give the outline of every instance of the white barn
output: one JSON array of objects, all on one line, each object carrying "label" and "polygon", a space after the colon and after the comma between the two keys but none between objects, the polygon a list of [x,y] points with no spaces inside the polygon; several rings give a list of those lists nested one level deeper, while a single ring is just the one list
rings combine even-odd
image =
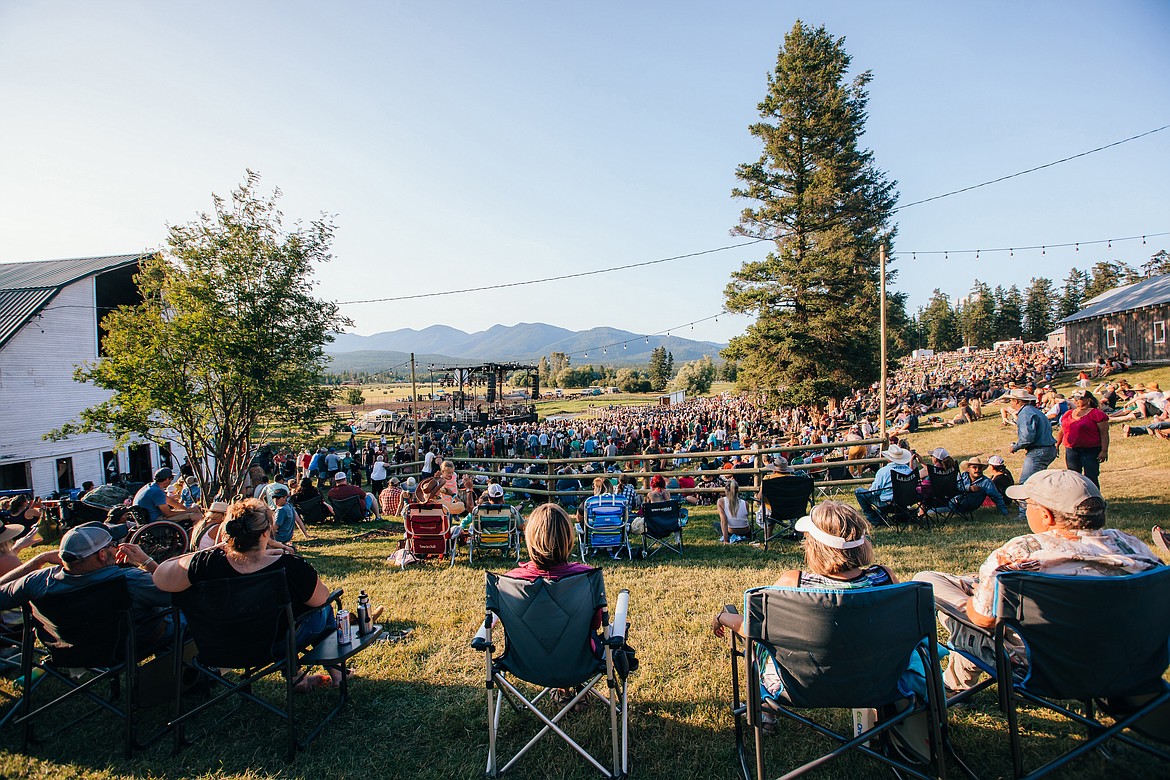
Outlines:
[{"label": "white barn", "polygon": [[108,474],[127,473],[132,480],[144,481],[170,454],[144,442],[117,450],[108,436],[89,434],[58,441],[45,441],[43,435],[78,416],[81,410],[110,396],[108,392],[73,379],[74,367],[101,356],[101,320],[110,309],[140,301],[133,279],[144,254],[0,264],[0,489],[30,489],[39,496],[78,487],[87,480],[102,485]]}]

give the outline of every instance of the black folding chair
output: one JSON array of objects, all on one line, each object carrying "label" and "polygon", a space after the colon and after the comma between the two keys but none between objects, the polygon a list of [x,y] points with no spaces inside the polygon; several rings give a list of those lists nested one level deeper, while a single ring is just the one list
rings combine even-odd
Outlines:
[{"label": "black folding chair", "polygon": [[[744,779],[753,776],[745,735],[748,727],[755,731],[754,775],[760,780],[766,777],[763,732],[765,712],[810,728],[834,742],[834,749],[783,775],[795,778],[854,750],[919,779],[945,778],[944,734],[945,722],[944,695],[936,648],[933,591],[928,584],[914,582],[869,589],[837,590],[770,587],[746,591],[743,630],[746,640],[730,631],[733,695],[732,710],[737,748]],[[877,709],[877,722],[858,733],[839,733],[797,711],[828,708]],[[897,730],[912,717],[926,718],[926,744],[909,745]],[[761,692],[761,678],[767,668],[771,680],[778,681],[780,689],[766,698]],[[914,692],[907,670],[913,658],[917,658],[922,693]],[[903,756],[923,753],[929,754],[929,765],[917,766]],[[740,673],[739,659],[743,659],[747,674]]]},{"label": "black folding chair", "polygon": [[[65,732],[82,719],[103,708],[123,721],[124,752],[128,758],[135,747],[142,747],[156,740],[165,729],[140,742],[136,735],[136,692],[137,651],[130,595],[124,576],[115,575],[83,587],[41,597],[24,607],[24,625],[21,662],[21,672],[25,685],[18,716],[12,721],[22,726],[21,750],[26,753],[30,742],[34,741],[33,720],[62,703],[76,704],[80,695],[98,707],[58,727],[54,733]],[[67,691],[37,707],[34,700],[39,688],[49,678],[62,683]],[[92,676],[80,683],[69,673],[80,668]],[[102,682],[110,685],[110,696],[101,696],[95,691]],[[36,643],[38,638],[47,652],[38,655]]]},{"label": "black folding chair", "polygon": [[324,508],[324,500],[322,496],[316,495],[295,502],[295,508],[306,524],[319,524],[326,522],[326,514]]},{"label": "black folding chair", "polygon": [[[1170,664],[1170,567],[1160,567],[1143,574],[1108,577],[1073,577],[1024,572],[1006,572],[997,577],[998,593],[996,639],[997,674],[1001,708],[1007,716],[1015,777],[1039,778],[1114,740],[1168,762],[1170,753],[1127,734],[1128,729],[1166,742],[1165,711],[1152,715],[1170,702],[1170,686],[1161,678]],[[1025,702],[1057,713],[1087,728],[1087,738],[1063,754],[1025,775],[1016,703]],[[1011,630],[1027,647],[1027,673],[1013,677],[1013,662],[1004,636]],[[1060,700],[1082,702],[1082,714],[1064,705]],[[1099,707],[1113,718],[1104,723],[1097,712]]]},{"label": "black folding chair", "polygon": [[[632,671],[631,652],[625,646],[629,591],[620,591],[612,623],[609,618],[602,571],[594,569],[554,581],[541,578],[531,582],[486,572],[486,612],[484,624],[472,641],[472,647],[485,653],[489,747],[486,772],[492,778],[508,772],[539,739],[552,731],[606,778],[625,778],[628,768],[628,730],[627,675]],[[613,768],[607,767],[561,729],[560,721],[588,695],[601,700],[608,709]],[[542,724],[536,735],[502,766],[496,750],[504,700],[518,715],[528,712]],[[492,630],[497,618],[504,624],[505,650],[496,656]],[[567,702],[549,707],[555,689],[571,689],[575,692]],[[529,698],[513,683],[512,678],[536,685],[538,692]],[[590,628],[597,610],[601,611],[602,635],[596,636]],[[601,691],[599,684],[604,677],[608,692]]]},{"label": "black folding chair", "polygon": [[329,503],[332,507],[334,512],[333,520],[338,523],[362,523],[366,517],[366,505],[363,497],[354,495],[343,499],[330,499]]},{"label": "black folding chair", "polygon": [[[185,615],[188,630],[198,649],[194,657],[185,661],[180,653],[175,654],[176,693],[173,726],[176,752],[185,744],[185,725],[192,717],[234,695],[257,705],[285,721],[288,761],[315,739],[348,702],[349,693],[346,669],[348,660],[374,642],[383,631],[379,625],[370,634],[360,635],[357,626],[351,626],[350,644],[338,644],[337,630],[329,630],[312,642],[312,649],[304,653],[296,647],[295,624],[285,573],[281,570],[203,582],[174,595],[175,609]],[[294,685],[299,668],[315,665],[340,672],[337,703],[302,740],[297,738]],[[205,701],[184,712],[181,686],[184,665],[193,669],[214,688],[225,688]],[[253,694],[254,683],[277,672],[284,675],[284,707]],[[227,678],[220,670],[243,670],[238,681]],[[341,591],[335,591],[329,599],[341,609]]]},{"label": "black folding chair", "polygon": [[808,475],[794,475],[768,478],[761,481],[764,507],[764,524],[762,529],[758,529],[762,534],[765,551],[770,542],[777,539],[796,540],[798,536],[795,530],[795,523],[807,513],[814,500],[815,481]]},{"label": "black folding chair", "polygon": [[948,521],[957,515],[969,520],[973,518],[973,511],[963,508],[962,504],[953,500],[959,496],[958,479],[958,473],[956,469],[939,469],[931,463],[927,466],[930,484],[931,497],[927,504],[929,509],[935,510],[934,519],[942,521]]},{"label": "black folding chair", "polygon": [[683,530],[689,512],[677,498],[661,502],[651,502],[643,504],[641,512],[644,523],[642,538],[643,559],[649,557],[665,548],[680,555],[684,555]]}]

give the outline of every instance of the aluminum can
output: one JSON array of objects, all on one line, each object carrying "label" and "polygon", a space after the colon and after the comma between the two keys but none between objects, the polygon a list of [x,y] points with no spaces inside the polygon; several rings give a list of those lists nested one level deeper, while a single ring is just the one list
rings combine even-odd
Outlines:
[{"label": "aluminum can", "polygon": [[338,611],[336,615],[338,638],[338,644],[349,644],[352,642],[350,629],[351,623],[350,611],[342,609]]}]

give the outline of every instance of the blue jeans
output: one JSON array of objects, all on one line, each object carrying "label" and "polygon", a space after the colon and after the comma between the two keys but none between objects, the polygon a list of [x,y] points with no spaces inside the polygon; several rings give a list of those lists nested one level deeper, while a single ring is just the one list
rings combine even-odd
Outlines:
[{"label": "blue jeans", "polygon": [[1076,448],[1066,447],[1065,452],[1066,467],[1070,470],[1082,474],[1099,487],[1099,480],[1100,464],[1098,457],[1101,451],[1101,447],[1080,447]]},{"label": "blue jeans", "polygon": [[[1056,457],[1056,446],[1045,446],[1043,447],[1034,447],[1026,452],[1021,474],[1017,484],[1024,484],[1035,472],[1046,470]],[[1026,502],[1019,502],[1019,519],[1026,520]]]},{"label": "blue jeans", "polygon": [[881,508],[886,504],[880,501],[880,491],[871,491],[867,488],[860,487],[855,490],[855,496],[863,513],[872,526],[877,527],[884,524]]}]

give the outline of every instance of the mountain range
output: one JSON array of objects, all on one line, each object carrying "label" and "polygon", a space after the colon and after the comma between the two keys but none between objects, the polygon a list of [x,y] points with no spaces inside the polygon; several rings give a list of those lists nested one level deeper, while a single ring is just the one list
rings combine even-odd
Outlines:
[{"label": "mountain range", "polygon": [[618,329],[603,327],[574,331],[542,323],[520,323],[512,326],[496,325],[486,330],[470,334],[445,325],[435,325],[419,330],[405,328],[364,336],[351,333],[335,334],[335,341],[326,347],[332,358],[331,371],[379,371],[409,359],[409,353],[414,351],[417,365],[477,362],[487,361],[537,363],[541,357],[555,351],[569,354],[576,365],[584,364],[624,365],[648,363],[652,349],[662,345],[671,352],[677,364],[707,355],[717,358],[724,344],[686,339],[674,335],[644,336]]}]

